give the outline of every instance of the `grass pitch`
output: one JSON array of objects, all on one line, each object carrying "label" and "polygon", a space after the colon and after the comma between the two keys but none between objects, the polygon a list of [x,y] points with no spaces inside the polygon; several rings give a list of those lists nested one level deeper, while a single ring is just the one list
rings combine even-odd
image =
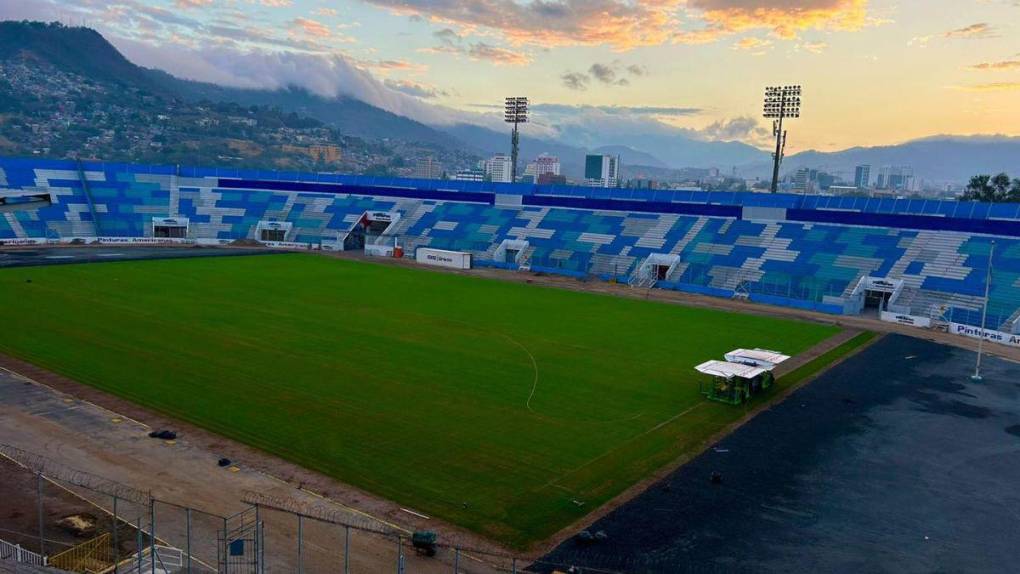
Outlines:
[{"label": "grass pitch", "polygon": [[56,266],[0,270],[0,350],[93,386],[268,451],[417,510],[447,520],[519,548],[548,537],[677,457],[696,451],[712,435],[744,414],[745,409],[703,401],[692,366],[737,347],[767,347],[796,355],[838,331],[832,327],[533,286],[385,265],[360,263],[309,255],[281,255]]}]

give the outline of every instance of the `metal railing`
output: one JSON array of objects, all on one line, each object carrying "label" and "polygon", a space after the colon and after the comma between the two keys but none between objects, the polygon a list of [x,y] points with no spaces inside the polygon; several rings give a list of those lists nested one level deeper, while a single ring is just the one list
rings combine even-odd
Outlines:
[{"label": "metal railing", "polygon": [[0,560],[4,560],[33,565],[38,566],[47,566],[47,561],[46,557],[34,552],[24,549],[18,544],[12,544],[0,539]]},{"label": "metal railing", "polygon": [[98,574],[113,566],[111,541],[111,534],[107,532],[48,558],[48,564],[54,567],[73,572],[85,574]]}]

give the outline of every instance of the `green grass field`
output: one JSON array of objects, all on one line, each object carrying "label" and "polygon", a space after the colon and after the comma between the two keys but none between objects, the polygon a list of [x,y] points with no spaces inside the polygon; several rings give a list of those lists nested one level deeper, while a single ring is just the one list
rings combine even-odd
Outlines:
[{"label": "green grass field", "polygon": [[837,332],[837,328],[376,264],[359,263],[310,255],[277,255],[56,266],[0,270],[0,351],[276,454],[386,498],[520,548],[548,537],[669,462],[700,449],[709,437],[744,415],[746,409],[703,401],[692,366],[737,347],[768,347],[796,355]]}]

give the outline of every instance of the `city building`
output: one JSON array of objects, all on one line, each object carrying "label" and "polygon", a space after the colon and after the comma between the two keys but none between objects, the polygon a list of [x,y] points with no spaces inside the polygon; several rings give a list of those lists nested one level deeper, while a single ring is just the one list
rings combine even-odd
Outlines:
[{"label": "city building", "polygon": [[536,182],[540,180],[543,175],[549,175],[560,176],[560,160],[556,156],[551,156],[546,154],[542,154],[526,166],[525,172],[525,176],[531,176],[532,180]]},{"label": "city building", "polygon": [[800,168],[794,175],[792,179],[792,190],[796,192],[807,192],[811,183],[811,170],[804,168]]},{"label": "city building", "polygon": [[512,171],[511,158],[503,154],[498,154],[484,161],[484,171],[487,179],[493,182],[508,183],[512,183]]},{"label": "city building", "polygon": [[870,183],[871,166],[866,164],[862,165],[856,166],[855,171],[854,186],[859,189],[865,189],[869,187]]},{"label": "city building", "polygon": [[912,190],[914,186],[914,178],[913,169],[908,166],[885,166],[880,168],[875,187],[879,189],[906,191]]},{"label": "city building", "polygon": [[304,155],[316,161],[323,163],[337,163],[342,157],[342,152],[339,146],[328,144],[320,144],[305,146],[297,146],[284,144],[280,149],[287,153],[294,153]]},{"label": "city building", "polygon": [[540,176],[544,174],[561,175],[561,166],[558,157],[545,154],[542,154],[536,158],[535,163],[537,167],[536,176]]},{"label": "city building", "polygon": [[593,187],[617,187],[619,180],[619,171],[620,163],[619,156],[601,155],[596,155],[590,154],[586,156],[585,167],[585,180],[587,185]]},{"label": "city building", "polygon": [[828,194],[837,196],[852,195],[860,193],[862,188],[856,186],[840,185],[832,185],[827,190]]},{"label": "city building", "polygon": [[421,179],[441,179],[443,171],[442,167],[433,157],[417,158],[415,165],[414,177]]},{"label": "city building", "polygon": [[540,185],[566,185],[567,181],[565,176],[559,174],[545,173],[538,176],[536,183]]}]

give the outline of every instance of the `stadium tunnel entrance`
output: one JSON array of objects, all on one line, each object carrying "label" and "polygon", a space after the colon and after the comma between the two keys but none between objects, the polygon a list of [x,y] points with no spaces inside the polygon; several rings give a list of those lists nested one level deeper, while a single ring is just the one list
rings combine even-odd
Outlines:
[{"label": "stadium tunnel entrance", "polygon": [[190,222],[189,218],[158,218],[154,217],[152,221],[152,236],[156,238],[170,238],[183,239],[188,237]]},{"label": "stadium tunnel entrance", "polygon": [[[343,251],[352,251],[367,250],[372,247],[379,245],[378,238],[383,237],[386,233],[400,218],[400,212],[390,212],[373,211],[365,212],[351,228],[343,240]],[[389,249],[393,249],[392,243],[388,241],[387,245]]]},{"label": "stadium tunnel entrance", "polygon": [[871,277],[864,277],[861,281],[861,287],[863,291],[863,310],[875,310],[882,311],[887,309],[890,301],[902,290],[904,281],[900,280]]},{"label": "stadium tunnel entrance", "polygon": [[288,241],[288,237],[291,233],[293,226],[293,222],[264,221],[260,221],[256,228],[256,240],[263,242],[284,242]]}]

